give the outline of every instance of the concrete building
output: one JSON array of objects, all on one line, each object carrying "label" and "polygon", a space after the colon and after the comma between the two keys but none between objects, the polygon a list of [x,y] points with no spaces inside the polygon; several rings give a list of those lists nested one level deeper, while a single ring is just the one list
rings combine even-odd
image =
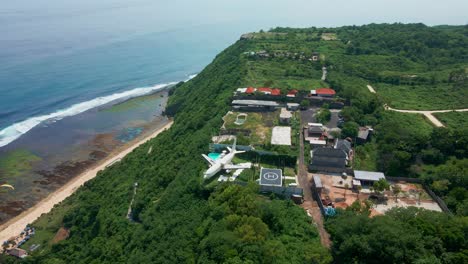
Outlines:
[{"label": "concrete building", "polygon": [[324,128],[322,124],[320,123],[308,123],[307,127],[304,132],[304,136],[306,141],[310,143],[312,147],[322,147],[327,145],[326,137],[326,133]]},{"label": "concrete building", "polygon": [[[365,171],[355,170],[354,173],[354,180],[357,181],[356,184],[357,185],[359,184],[363,186],[372,186],[375,182],[380,180],[381,179],[385,179],[385,177],[384,173],[380,172]],[[355,184],[354,181],[353,184]]]},{"label": "concrete building", "polygon": [[320,176],[318,175],[313,175],[314,186],[316,190],[320,195],[321,193],[321,192],[323,188],[323,187]]},{"label": "concrete building", "polygon": [[297,111],[299,109],[300,105],[301,104],[295,103],[287,103],[287,109],[290,111]]},{"label": "concrete building", "polygon": [[348,161],[352,160],[353,156],[353,151],[352,146],[350,141],[346,139],[337,139],[334,148],[342,150],[346,155],[346,157],[347,161]]},{"label": "concrete building", "polygon": [[233,108],[237,110],[254,111],[274,111],[280,105],[276,102],[272,101],[252,100],[233,100],[232,103]]},{"label": "concrete building", "polygon": [[295,98],[297,94],[299,91],[295,89],[288,91],[287,95],[286,96],[291,98]]},{"label": "concrete building", "polygon": [[246,93],[247,89],[248,88],[238,88],[236,91],[237,94],[244,93]]},{"label": "concrete building", "polygon": [[333,89],[329,88],[319,88],[315,90],[315,94],[318,96],[323,97],[334,97],[336,93]]},{"label": "concrete building", "polygon": [[317,52],[313,52],[312,55],[311,59],[313,60],[311,61],[318,61],[319,59],[319,53]]},{"label": "concrete building", "polygon": [[275,127],[273,127],[271,140],[271,144],[274,145],[284,145],[291,146],[291,127],[277,126]]},{"label": "concrete building", "polygon": [[9,250],[8,249],[7,253],[12,256],[20,258],[24,258],[28,256],[27,251],[20,248],[13,248]]},{"label": "concrete building", "polygon": [[313,149],[310,153],[311,161],[309,167],[310,171],[315,171],[330,172],[341,173],[346,170],[346,154],[342,150],[338,149],[323,147]]},{"label": "concrete building", "polygon": [[285,124],[290,124],[292,116],[292,113],[289,111],[285,109],[287,108],[281,108],[280,117],[280,123]]},{"label": "concrete building", "polygon": [[358,135],[356,139],[356,143],[361,144],[363,144],[370,140],[373,133],[373,128],[369,127],[360,127],[358,133]]}]

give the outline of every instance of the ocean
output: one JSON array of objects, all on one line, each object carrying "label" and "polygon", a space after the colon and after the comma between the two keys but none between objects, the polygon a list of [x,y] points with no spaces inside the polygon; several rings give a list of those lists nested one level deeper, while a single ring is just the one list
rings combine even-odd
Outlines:
[{"label": "ocean", "polygon": [[[35,9],[24,11],[7,5],[0,13],[0,184],[12,184],[16,190],[0,189],[0,224],[29,208],[74,177],[132,141],[165,125],[169,121],[162,114],[168,98],[165,87],[192,78],[214,59],[217,54],[240,37],[241,33],[248,30],[253,25],[243,26],[228,24],[208,24],[171,27],[158,25],[134,32],[130,30],[104,30],[97,25],[98,31],[89,33],[57,31],[57,24],[71,23],[63,12],[52,12],[42,17],[36,14],[31,17]],[[89,9],[75,8],[69,16],[88,18]],[[95,10],[94,17],[101,12],[107,14],[113,8]],[[56,37],[63,33],[63,40]],[[50,28],[45,25],[56,25]]]},{"label": "ocean", "polygon": [[221,41],[222,36],[213,36],[213,32],[204,28],[197,28],[188,30],[178,30],[167,32],[150,34],[123,41],[119,41],[96,47],[77,51],[70,54],[51,56],[26,63],[4,60],[0,67],[0,147],[5,146],[45,120],[52,119],[60,119],[68,116],[72,116],[119,98],[141,95],[171,82],[183,81],[199,71],[226,45],[226,41]]}]

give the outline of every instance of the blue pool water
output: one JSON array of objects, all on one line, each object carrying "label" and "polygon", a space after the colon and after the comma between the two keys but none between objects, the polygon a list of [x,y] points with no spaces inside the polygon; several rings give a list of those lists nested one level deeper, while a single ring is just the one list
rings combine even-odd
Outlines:
[{"label": "blue pool water", "polygon": [[218,153],[209,153],[208,156],[209,157],[214,160],[217,160],[220,156],[222,154]]}]

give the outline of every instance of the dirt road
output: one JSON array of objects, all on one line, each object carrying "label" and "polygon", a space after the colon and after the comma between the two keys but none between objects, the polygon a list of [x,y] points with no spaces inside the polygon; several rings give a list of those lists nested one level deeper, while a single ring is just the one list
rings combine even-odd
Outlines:
[{"label": "dirt road", "polygon": [[313,200],[311,184],[311,180],[308,175],[307,169],[304,157],[304,143],[303,128],[300,131],[300,151],[298,168],[298,181],[299,185],[303,188],[304,202],[301,206],[307,211],[314,221],[319,233],[322,245],[330,249],[331,243],[330,236],[325,229],[322,215],[319,207],[316,201]]},{"label": "dirt road", "polygon": [[42,214],[50,212],[54,206],[73,194],[76,190],[86,182],[94,178],[100,170],[104,169],[108,166],[120,160],[139,146],[151,139],[155,137],[164,130],[169,129],[172,125],[174,121],[170,121],[168,124],[153,133],[134,143],[124,150],[123,151],[104,160],[97,166],[88,170],[80,175],[76,177],[56,191],[51,194],[41,202],[0,226],[0,243],[12,237],[19,235],[27,225],[33,222],[41,216]]}]

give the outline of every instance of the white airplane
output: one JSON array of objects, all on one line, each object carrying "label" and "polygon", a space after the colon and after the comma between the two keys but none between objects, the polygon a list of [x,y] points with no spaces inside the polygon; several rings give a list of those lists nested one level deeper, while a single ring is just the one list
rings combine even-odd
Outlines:
[{"label": "white airplane", "polygon": [[237,151],[236,148],[236,139],[233,144],[232,148],[228,147],[226,148],[230,151],[227,155],[226,152],[227,151],[223,151],[218,159],[214,160],[207,156],[208,155],[202,154],[202,155],[210,164],[210,166],[208,170],[204,173],[204,179],[206,179],[210,178],[222,170],[243,169],[247,169],[251,167],[251,164],[244,164],[236,165],[232,164],[232,161],[236,153],[237,154],[246,152],[244,151]]}]

